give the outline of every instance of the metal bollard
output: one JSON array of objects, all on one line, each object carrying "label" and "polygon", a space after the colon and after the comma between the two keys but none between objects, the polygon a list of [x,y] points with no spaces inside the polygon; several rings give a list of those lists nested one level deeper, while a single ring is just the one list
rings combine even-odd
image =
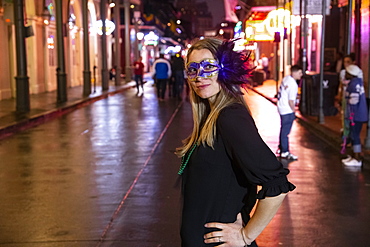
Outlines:
[{"label": "metal bollard", "polygon": [[94,91],[93,91],[95,94],[96,90],[96,73],[97,67],[98,66],[94,65],[93,70],[93,87]]}]

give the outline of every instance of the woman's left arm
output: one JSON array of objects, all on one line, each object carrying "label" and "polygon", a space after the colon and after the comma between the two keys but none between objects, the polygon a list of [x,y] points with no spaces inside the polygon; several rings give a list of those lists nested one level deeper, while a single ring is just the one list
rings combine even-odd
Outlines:
[{"label": "woman's left arm", "polygon": [[247,224],[243,229],[240,213],[236,222],[232,223],[226,224],[215,222],[207,223],[205,226],[208,228],[217,228],[221,230],[217,231],[214,231],[204,235],[205,243],[212,243],[223,242],[222,247],[239,247],[249,245],[256,239],[265,228],[274,216],[279,208],[287,193],[283,193],[279,195],[274,197],[267,197],[258,201],[255,212]]},{"label": "woman's left arm", "polygon": [[269,223],[272,219],[278,210],[286,195],[286,193],[283,193],[274,197],[267,197],[258,201],[255,212],[254,213],[250,220],[244,228],[243,231],[247,244],[251,244],[259,235]]}]

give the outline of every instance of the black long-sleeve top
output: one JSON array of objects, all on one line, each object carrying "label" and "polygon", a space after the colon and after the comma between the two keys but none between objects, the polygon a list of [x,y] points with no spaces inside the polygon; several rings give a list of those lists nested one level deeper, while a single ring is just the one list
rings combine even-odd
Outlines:
[{"label": "black long-sleeve top", "polygon": [[[249,219],[249,214],[257,199],[276,196],[293,190],[295,186],[288,181],[286,176],[289,172],[279,161],[262,139],[248,110],[242,104],[232,104],[221,111],[217,121],[217,131],[213,149],[207,146],[199,145],[193,152],[183,174],[183,208],[181,228],[182,247],[216,246],[211,244],[205,244],[203,235],[212,230],[204,227],[204,223],[213,222],[231,223],[235,221],[238,213],[242,212],[243,220],[246,225]],[[262,189],[257,193],[257,185],[261,185]]]}]

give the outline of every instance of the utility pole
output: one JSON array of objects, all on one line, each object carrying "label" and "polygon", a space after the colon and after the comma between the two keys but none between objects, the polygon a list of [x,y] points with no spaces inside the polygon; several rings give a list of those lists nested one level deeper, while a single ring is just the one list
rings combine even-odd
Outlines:
[{"label": "utility pole", "polygon": [[321,40],[320,59],[320,77],[319,84],[320,82],[319,89],[319,105],[318,122],[321,124],[325,123],[325,120],[323,110],[323,88],[324,68],[324,59],[325,39],[325,33],[326,13],[326,0],[322,0],[322,21]]},{"label": "utility pole", "polygon": [[[365,140],[365,147],[366,149],[370,149],[370,118],[369,118],[367,126],[367,132]],[[367,79],[368,83],[367,92],[368,90],[368,95],[367,100],[370,100],[370,73],[368,73],[368,77]],[[370,56],[368,56],[368,71],[370,71]],[[370,42],[368,42],[368,50],[370,50]],[[369,108],[369,117],[370,115],[370,106]],[[369,12],[370,10],[370,4],[369,6]],[[370,22],[370,18],[369,16],[369,20]]]},{"label": "utility pole", "polygon": [[67,101],[67,88],[65,67],[64,48],[63,22],[62,13],[63,6],[62,1],[57,0],[59,1],[55,1],[56,17],[57,40],[57,50],[58,58],[57,79],[57,102],[59,103],[63,103]]},{"label": "utility pole", "polygon": [[304,9],[303,30],[303,41],[302,60],[302,65],[304,76],[306,73],[307,67],[307,52],[308,34],[308,27],[307,8],[307,0],[303,0],[304,5]]},{"label": "utility pole", "polygon": [[124,6],[125,26],[125,80],[126,82],[130,82],[131,80],[131,60],[130,62],[131,51],[130,46],[131,48],[130,39],[130,0],[124,0]]},{"label": "utility pole", "polygon": [[[348,8],[347,25],[347,40],[346,45],[347,43],[346,50],[346,54],[350,54],[351,52],[351,42],[352,24],[352,10],[353,0],[348,0]],[[357,53],[356,55],[358,55]]]},{"label": "utility pole", "polygon": [[299,11],[300,17],[301,19],[300,24],[299,43],[300,47],[299,52],[299,60],[296,62],[302,66],[302,68],[303,76],[301,80],[301,90],[300,103],[299,101],[301,113],[305,114],[306,112],[307,114],[307,105],[306,100],[307,102],[306,91],[306,81],[307,79],[305,73],[306,71],[304,67],[303,56],[303,48],[302,35],[304,38],[303,29],[303,20],[302,15],[303,17],[303,11],[302,7],[303,3],[303,0],[300,0]]},{"label": "utility pole", "polygon": [[25,41],[26,33],[25,35],[24,16],[24,0],[14,0],[14,9],[15,27],[16,49],[16,53],[17,75],[15,76],[16,84],[16,111],[21,113],[30,111],[29,83],[29,78],[27,74],[27,67],[26,46]]},{"label": "utility pole", "polygon": [[109,77],[107,65],[107,45],[106,26],[106,2],[105,0],[101,0],[100,3],[100,15],[102,23],[102,34],[101,38],[102,58],[102,90],[105,91],[109,89]]},{"label": "utility pole", "polygon": [[117,86],[121,85],[121,74],[122,70],[121,65],[121,42],[120,44],[121,38],[120,18],[120,9],[121,5],[120,0],[116,0],[115,6],[114,8],[115,26],[116,24],[115,31],[115,61],[116,69],[115,67],[116,72],[115,79],[115,86]]},{"label": "utility pole", "polygon": [[88,19],[88,0],[82,0],[82,8],[83,28],[83,39],[84,47],[83,45],[84,55],[84,61],[83,82],[83,96],[87,96],[91,94],[91,80],[90,61],[90,57],[89,40]]},{"label": "utility pole", "polygon": [[134,21],[135,33],[134,50],[135,57],[135,61],[137,61],[140,55],[139,53],[138,42],[137,34],[139,29],[138,25],[140,20],[140,11],[134,11]]},{"label": "utility pole", "polygon": [[[276,62],[275,66],[275,70],[276,88],[276,93],[275,97],[277,98],[278,97],[279,87],[279,71],[280,73],[279,64],[279,48],[281,36],[279,32],[277,30],[274,34],[274,38],[275,48],[274,52],[275,54],[275,62]],[[279,7],[279,0],[276,0],[276,9],[280,8]],[[279,21],[278,16],[276,16],[276,27],[278,27],[278,25]]]}]

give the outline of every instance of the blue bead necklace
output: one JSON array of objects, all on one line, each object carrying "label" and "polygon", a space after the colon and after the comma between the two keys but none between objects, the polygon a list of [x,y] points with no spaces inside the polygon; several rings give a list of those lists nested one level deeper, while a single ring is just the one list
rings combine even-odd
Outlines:
[{"label": "blue bead necklace", "polygon": [[183,157],[182,155],[180,170],[179,168],[178,175],[182,175],[183,172],[185,168],[188,163],[191,156],[193,152],[197,146],[198,145],[196,141],[192,146],[187,156],[186,157],[186,153]]}]

